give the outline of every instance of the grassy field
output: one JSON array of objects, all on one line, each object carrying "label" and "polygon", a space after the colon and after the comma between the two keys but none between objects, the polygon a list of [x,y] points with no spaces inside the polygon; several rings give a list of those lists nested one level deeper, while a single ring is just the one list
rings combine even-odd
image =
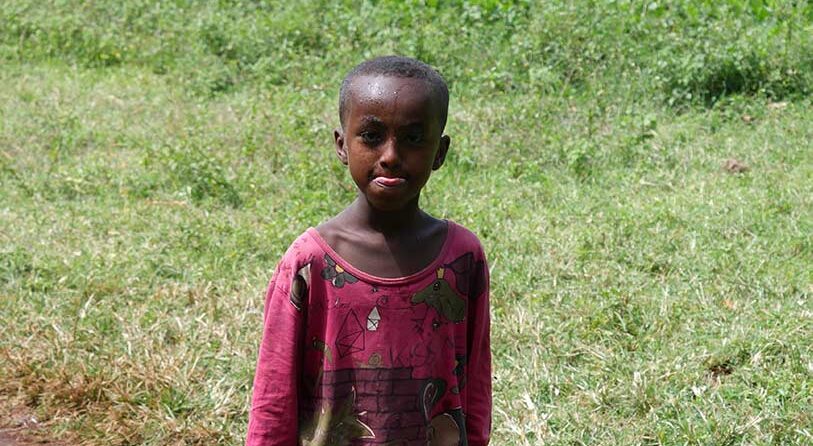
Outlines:
[{"label": "grassy field", "polygon": [[261,324],[263,290],[279,256],[299,233],[336,213],[354,197],[353,183],[331,151],[339,82],[346,71],[368,56],[395,53],[416,56],[436,66],[449,80],[453,95],[448,126],[453,145],[447,163],[430,181],[422,202],[430,212],[465,224],[481,237],[491,262],[495,401],[493,444],[801,445],[813,442],[813,3],[803,1],[537,2],[516,1],[330,2],[0,1],[0,413],[25,404],[43,422],[48,436],[86,445],[239,445],[243,438]]}]

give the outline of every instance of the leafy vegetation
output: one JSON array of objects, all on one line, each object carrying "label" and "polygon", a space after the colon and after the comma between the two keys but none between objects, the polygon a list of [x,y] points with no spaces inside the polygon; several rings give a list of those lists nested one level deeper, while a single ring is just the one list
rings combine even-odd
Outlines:
[{"label": "leafy vegetation", "polygon": [[354,188],[330,149],[339,83],[345,72],[368,56],[396,53],[418,57],[438,67],[453,88],[449,124],[452,147],[446,166],[434,175],[423,198],[426,209],[464,224],[481,236],[492,263],[495,379],[494,444],[809,444],[812,438],[813,252],[813,124],[813,3],[800,1],[672,1],[668,2],[386,1],[219,2],[165,1],[0,1],[0,408],[22,404],[34,409],[51,433],[89,444],[241,444],[261,322],[263,288],[278,258],[296,235],[339,211],[354,195]]}]

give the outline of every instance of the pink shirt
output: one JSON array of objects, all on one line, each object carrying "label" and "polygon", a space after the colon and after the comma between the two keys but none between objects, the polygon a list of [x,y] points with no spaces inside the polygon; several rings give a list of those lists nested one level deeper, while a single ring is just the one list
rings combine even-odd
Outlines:
[{"label": "pink shirt", "polygon": [[263,334],[257,366],[246,446],[295,445],[323,446],[342,445],[487,445],[491,422],[491,365],[489,335],[489,277],[483,250],[475,234],[450,221],[446,239],[438,257],[421,271],[402,278],[380,278],[364,273],[343,260],[311,227],[292,244],[275,270],[266,297]]}]

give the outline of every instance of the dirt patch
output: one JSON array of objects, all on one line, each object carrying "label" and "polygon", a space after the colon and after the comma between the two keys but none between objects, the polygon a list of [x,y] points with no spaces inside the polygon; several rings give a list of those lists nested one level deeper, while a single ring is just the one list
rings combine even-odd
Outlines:
[{"label": "dirt patch", "polygon": [[0,446],[65,446],[65,443],[49,439],[46,431],[30,410],[23,406],[16,406],[11,409],[0,407]]},{"label": "dirt patch", "polygon": [[724,363],[715,364],[709,367],[709,371],[713,378],[719,379],[722,376],[726,376],[731,374],[734,370],[733,366],[726,362],[722,362]]},{"label": "dirt patch", "polygon": [[32,443],[19,441],[19,440],[10,434],[0,430],[0,446],[25,446],[30,445]]},{"label": "dirt patch", "polygon": [[29,431],[14,429],[0,429],[0,446],[65,446],[65,443],[57,442],[44,438],[40,435],[36,435]]},{"label": "dirt patch", "polygon": [[747,172],[749,170],[749,166],[738,160],[733,158],[730,158],[725,161],[722,167],[726,172],[735,174]]}]

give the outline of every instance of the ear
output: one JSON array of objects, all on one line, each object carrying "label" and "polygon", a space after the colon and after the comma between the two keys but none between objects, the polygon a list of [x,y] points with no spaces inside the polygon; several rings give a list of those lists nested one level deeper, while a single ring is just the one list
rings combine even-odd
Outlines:
[{"label": "ear", "polygon": [[450,137],[447,135],[443,135],[440,140],[439,145],[432,167],[433,170],[438,170],[443,164],[445,160],[450,144]]},{"label": "ear", "polygon": [[339,158],[344,165],[348,165],[348,159],[343,132],[342,129],[334,129],[334,140],[336,153]]}]

